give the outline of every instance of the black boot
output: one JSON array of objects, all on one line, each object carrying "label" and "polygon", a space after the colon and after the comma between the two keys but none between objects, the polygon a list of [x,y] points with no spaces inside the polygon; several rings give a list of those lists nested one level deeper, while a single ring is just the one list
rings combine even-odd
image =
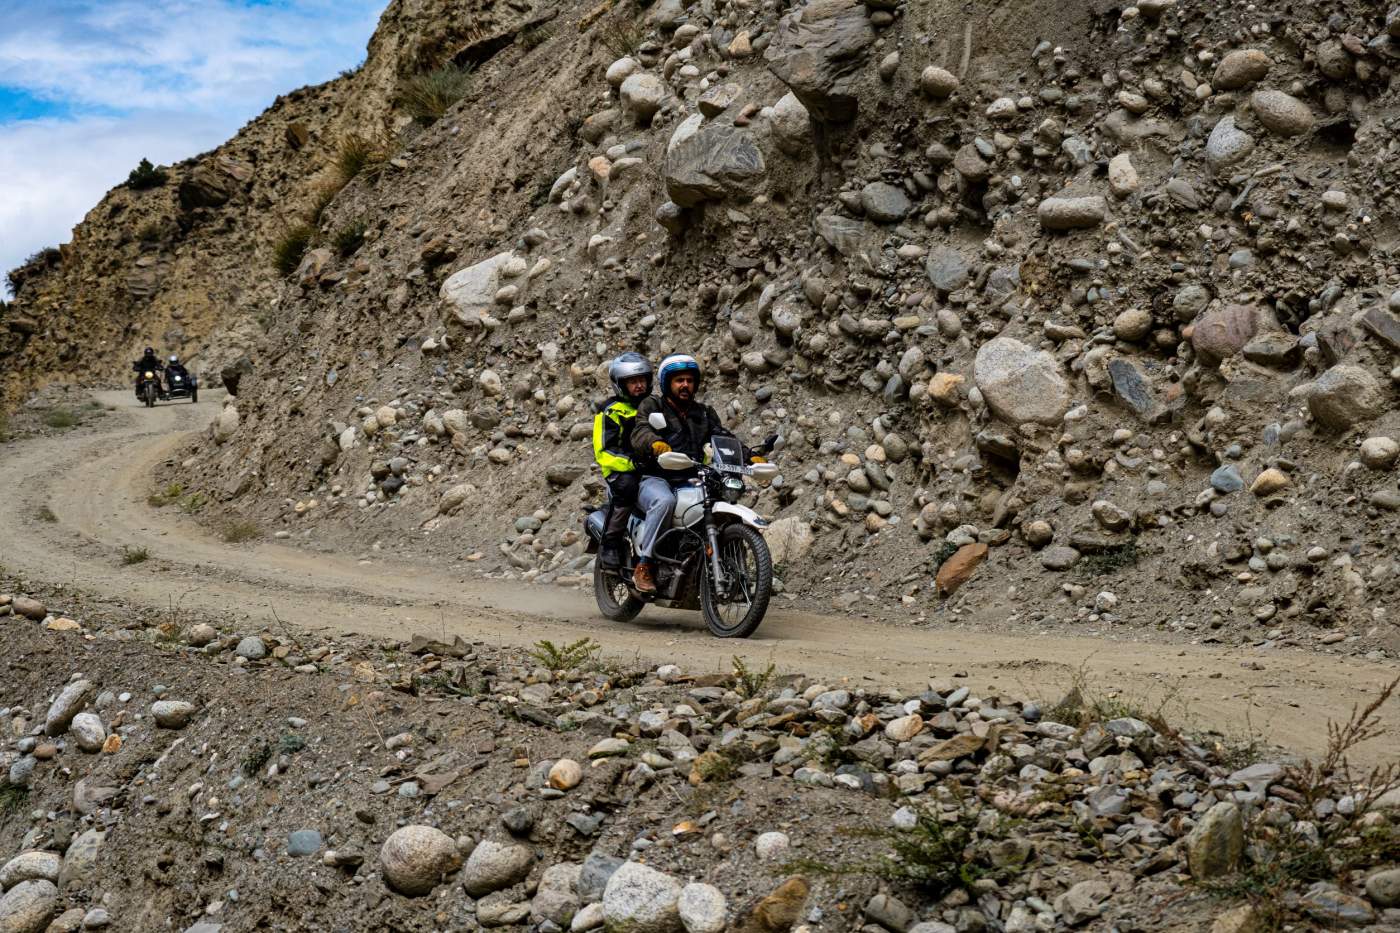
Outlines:
[{"label": "black boot", "polygon": [[624,559],[624,542],[621,538],[609,537],[604,539],[600,548],[599,559],[602,566],[608,569],[617,569],[621,567]]}]

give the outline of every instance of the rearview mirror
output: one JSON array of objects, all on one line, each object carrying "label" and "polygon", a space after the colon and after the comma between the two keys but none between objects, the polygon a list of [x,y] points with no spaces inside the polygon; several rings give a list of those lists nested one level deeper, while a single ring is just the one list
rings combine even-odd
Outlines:
[{"label": "rearview mirror", "polygon": [[648,417],[648,424],[654,429],[659,431],[664,430],[667,426],[665,415],[659,412],[653,412]]},{"label": "rearview mirror", "polygon": [[770,453],[776,445],[779,439],[779,434],[772,434],[764,440],[758,449],[762,454]]}]

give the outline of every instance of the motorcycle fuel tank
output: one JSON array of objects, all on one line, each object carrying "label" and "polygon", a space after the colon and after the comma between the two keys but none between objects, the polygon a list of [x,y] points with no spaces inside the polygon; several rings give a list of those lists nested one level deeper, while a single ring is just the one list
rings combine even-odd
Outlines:
[{"label": "motorcycle fuel tank", "polygon": [[675,488],[676,503],[673,515],[673,524],[677,527],[687,527],[702,520],[704,515],[703,503],[704,497],[703,490],[697,486],[689,485]]}]

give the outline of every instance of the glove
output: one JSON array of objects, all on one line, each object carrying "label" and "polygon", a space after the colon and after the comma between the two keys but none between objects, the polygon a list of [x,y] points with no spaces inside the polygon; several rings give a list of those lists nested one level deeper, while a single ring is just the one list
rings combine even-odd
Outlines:
[{"label": "glove", "polygon": [[750,459],[750,464],[760,464],[768,462],[765,457],[758,455],[753,455]]},{"label": "glove", "polygon": [[672,450],[669,444],[663,441],[652,442],[651,449],[654,456],[658,456]]}]

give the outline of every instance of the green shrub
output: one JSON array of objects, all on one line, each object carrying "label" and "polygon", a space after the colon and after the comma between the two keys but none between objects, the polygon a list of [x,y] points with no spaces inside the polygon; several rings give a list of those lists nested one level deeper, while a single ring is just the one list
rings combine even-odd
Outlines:
[{"label": "green shrub", "polygon": [[400,87],[397,102],[414,120],[424,125],[430,125],[445,114],[448,109],[465,96],[470,85],[471,67],[459,66],[450,63],[433,70],[421,73],[406,79]]},{"label": "green shrub", "polygon": [[150,558],[148,549],[143,547],[137,548],[124,547],[122,554],[122,563],[125,565],[132,565],[145,562]]},{"label": "green shrub", "polygon": [[352,133],[342,137],[336,156],[334,165],[343,185],[363,173],[371,177],[378,174],[387,158],[384,148],[375,139]]},{"label": "green shrub", "polygon": [[319,226],[324,213],[344,185],[342,184],[328,183],[317,186],[314,191],[314,197],[307,215],[309,224],[314,227]]},{"label": "green shrub", "polygon": [[58,408],[49,410],[45,415],[43,420],[48,427],[56,429],[67,429],[78,425],[78,418],[73,412],[67,409]]},{"label": "green shrub", "polygon": [[600,648],[592,639],[586,637],[570,644],[559,646],[548,640],[541,640],[536,643],[534,649],[529,652],[530,656],[550,671],[572,671],[590,661]]},{"label": "green shrub", "polygon": [[367,227],[363,220],[357,220],[337,230],[333,237],[332,241],[338,254],[343,258],[347,258],[356,252],[364,242]]},{"label": "green shrub", "polygon": [[246,542],[261,537],[261,530],[254,522],[247,520],[234,520],[225,524],[221,531],[221,536],[226,543],[234,544]]},{"label": "green shrub", "polygon": [[273,263],[278,274],[284,278],[290,277],[299,266],[312,241],[315,231],[308,223],[298,223],[286,231],[274,246]]},{"label": "green shrub", "polygon": [[168,180],[168,173],[164,170],[155,166],[147,159],[143,158],[135,169],[130,172],[127,183],[132,190],[144,190],[163,186]]}]

